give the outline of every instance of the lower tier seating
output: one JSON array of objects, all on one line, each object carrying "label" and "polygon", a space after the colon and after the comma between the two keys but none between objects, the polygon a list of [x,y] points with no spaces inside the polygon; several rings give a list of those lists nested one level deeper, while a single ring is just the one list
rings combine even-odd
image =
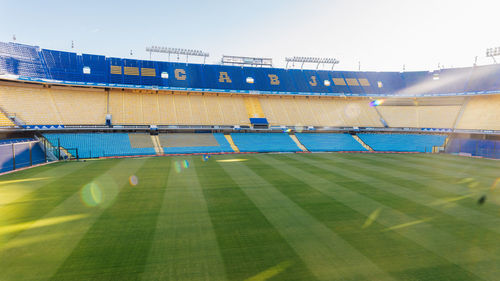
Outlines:
[{"label": "lower tier seating", "polygon": [[82,158],[103,157],[110,156],[148,155],[154,155],[156,153],[153,147],[139,148],[133,148],[130,141],[129,134],[125,133],[70,133],[62,133],[60,134],[44,134],[45,137],[52,145],[57,146],[59,140],[61,146],[66,149],[69,149],[69,153],[76,153],[70,149],[72,149],[78,148],[78,156]]},{"label": "lower tier seating", "polygon": [[222,133],[216,133],[210,134],[206,133],[192,134],[186,134],[180,133],[178,134],[160,134],[159,138],[165,154],[173,154],[196,153],[211,153],[234,152],[230,145]]},{"label": "lower tier seating", "polygon": [[484,157],[500,159],[500,140],[491,140],[469,139],[451,139],[448,143],[446,147],[446,153],[468,153],[474,156],[480,156]]},{"label": "lower tier seating", "polygon": [[[27,167],[31,165],[42,164],[45,160],[45,154],[41,147],[39,143],[31,142],[20,142],[17,138],[17,142],[13,142],[7,143],[3,142],[0,145],[0,173],[9,171],[14,169],[14,167],[17,169]],[[31,145],[31,151],[29,150]],[[25,139],[28,141],[30,139]]]},{"label": "lower tier seating", "polygon": [[232,133],[231,136],[234,142],[241,152],[296,152],[301,150],[290,137],[288,134],[282,133]]},{"label": "lower tier seating", "polygon": [[435,146],[442,146],[446,138],[444,135],[427,135],[405,134],[377,134],[361,133],[357,135],[368,145],[374,149],[374,151],[383,151],[406,152],[432,152],[432,148]]},{"label": "lower tier seating", "polygon": [[299,140],[308,150],[313,152],[322,151],[367,151],[364,147],[349,134],[320,133],[297,133],[296,135]]}]

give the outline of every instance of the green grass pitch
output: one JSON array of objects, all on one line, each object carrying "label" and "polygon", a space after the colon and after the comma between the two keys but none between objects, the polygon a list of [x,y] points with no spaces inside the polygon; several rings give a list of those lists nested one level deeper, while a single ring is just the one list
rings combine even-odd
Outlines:
[{"label": "green grass pitch", "polygon": [[[114,159],[80,162],[57,163],[18,172],[0,177],[0,280],[500,280],[500,161],[444,155],[417,154],[265,154],[212,156],[208,162],[197,156]],[[478,198],[487,195],[485,204],[478,204]]]}]

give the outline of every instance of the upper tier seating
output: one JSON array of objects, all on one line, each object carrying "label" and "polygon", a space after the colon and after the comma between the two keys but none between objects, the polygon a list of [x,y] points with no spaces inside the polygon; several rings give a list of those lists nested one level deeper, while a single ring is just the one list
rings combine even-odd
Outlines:
[{"label": "upper tier seating", "polygon": [[10,115],[16,116],[29,125],[82,125],[105,124],[105,119],[107,102],[104,90],[88,89],[83,89],[71,87],[55,87],[48,89],[46,88],[20,85],[18,86],[0,86],[0,106]]},{"label": "upper tier seating", "polygon": [[457,105],[451,105],[447,106],[379,106],[377,108],[390,127],[419,128],[453,128],[453,126],[460,110],[461,106]]},{"label": "upper tier seating", "polygon": [[7,73],[36,78],[46,78],[46,74],[43,68],[42,62],[41,62],[37,47],[22,44],[12,43],[6,43],[0,42],[0,74],[3,70]]},{"label": "upper tier seating", "polygon": [[222,133],[215,133],[211,134],[205,133],[191,134],[178,133],[174,134],[160,134],[159,136],[160,142],[165,154],[201,153],[211,153],[234,152],[226,139]]},{"label": "upper tier seating", "polygon": [[[133,148],[130,141],[129,134],[125,133],[78,133],[74,134],[64,133],[56,134],[48,133],[43,135],[46,137],[53,146],[57,146],[59,140],[62,147],[66,149],[71,149],[78,148],[78,157],[83,158],[115,156],[142,155],[154,155],[156,153],[153,147],[147,148]],[[69,150],[71,154],[76,152]]]},{"label": "upper tier seating", "polygon": [[241,152],[292,152],[301,151],[287,133],[232,133],[231,136],[234,142]]},{"label": "upper tier seating", "polygon": [[357,135],[369,146],[375,151],[383,151],[406,152],[432,152],[433,146],[442,146],[447,136],[439,135],[427,135],[405,134],[377,134],[361,133]]},{"label": "upper tier seating", "polygon": [[0,113],[0,127],[15,127],[15,124],[6,116],[1,112]]},{"label": "upper tier seating", "polygon": [[288,96],[266,96],[259,99],[266,117],[271,125],[282,125],[295,126],[299,125],[320,126],[334,126],[383,127],[375,110],[369,106],[370,101],[366,99],[351,98],[347,99],[334,98],[302,97],[298,96],[294,97]]},{"label": "upper tier seating", "polygon": [[500,90],[500,66],[495,64],[491,65],[444,69],[431,72],[423,71],[386,72],[370,71],[336,71],[249,67],[140,60],[109,57],[43,49],[33,46],[14,43],[0,43],[0,74],[4,73],[23,76],[21,79],[44,78],[71,84],[89,83],[93,85],[103,85],[111,87],[132,86],[136,88],[154,86],[169,90],[182,88],[188,90],[194,89],[199,90],[205,89],[231,92],[235,91],[248,93],[258,92],[297,94],[313,93],[322,95],[349,96],[397,95],[404,96],[436,95],[487,91],[492,92]]},{"label": "upper tier seating", "polygon": [[250,124],[246,111],[242,96],[236,96],[207,94],[203,95],[195,93],[191,94],[153,93],[140,93],[129,91],[119,91],[111,90],[109,105],[113,120],[113,124],[129,124],[198,125],[231,125]]},{"label": "upper tier seating", "polygon": [[500,130],[500,95],[495,95],[479,96],[471,97],[466,106],[461,118],[457,125],[457,129],[471,129],[494,130]]},{"label": "upper tier seating", "polygon": [[323,151],[367,151],[364,147],[349,134],[320,133],[296,133],[296,135],[299,140],[308,150],[312,152]]},{"label": "upper tier seating", "polygon": [[[112,123],[116,125],[250,125],[249,115],[256,115],[267,119],[271,125],[341,127],[383,127],[375,108],[369,106],[371,100],[367,98],[353,98],[270,96],[251,97],[250,103],[245,96],[239,95],[204,93],[182,93],[122,90],[112,90],[108,93],[102,89],[95,89],[71,87],[58,87],[44,88],[39,85],[12,83],[1,83],[0,88],[0,108],[4,110],[8,116],[14,116],[28,125],[104,125],[107,112],[112,113]],[[432,104],[422,105],[382,105],[377,108],[390,127],[433,128],[451,128],[458,121],[457,129],[471,129],[500,130],[500,95],[470,97],[470,101],[464,106],[454,97],[442,98]],[[0,126],[15,126],[6,116],[0,113]],[[415,103],[430,102],[423,99],[417,99]],[[438,105],[442,101],[446,104],[450,101],[449,105]],[[461,109],[464,113],[459,117]]]}]

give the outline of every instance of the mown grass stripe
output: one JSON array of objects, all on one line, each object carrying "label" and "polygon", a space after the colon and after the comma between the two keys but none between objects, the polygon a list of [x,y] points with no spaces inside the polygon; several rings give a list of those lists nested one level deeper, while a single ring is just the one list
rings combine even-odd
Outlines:
[{"label": "mown grass stripe", "polygon": [[[477,277],[439,255],[428,250],[420,244],[403,235],[396,231],[387,232],[386,229],[392,225],[401,227],[410,222],[414,223],[419,220],[384,203],[371,198],[353,190],[354,182],[346,181],[340,174],[326,173],[320,169],[293,159],[288,159],[282,156],[261,156],[261,161],[267,164],[263,167],[261,162],[255,166],[273,175],[280,182],[281,190],[293,198],[299,204],[324,223],[333,229],[347,241],[365,255],[368,256],[384,270],[394,275],[399,279],[425,279],[431,276],[437,279],[441,275],[454,280],[466,280],[477,279]],[[319,196],[314,196],[314,193],[319,193],[337,203],[324,202]],[[363,227],[369,217],[373,219],[369,227]],[[387,221],[386,227],[377,220],[381,217]],[[414,259],[415,256],[425,256],[425,259]],[[432,236],[432,233],[420,233],[420,235]],[[296,189],[300,190],[297,195],[293,195]],[[360,214],[362,218],[356,218],[356,214]],[[377,216],[372,218],[373,214],[379,212]],[[389,211],[390,217],[386,218]]]},{"label": "mown grass stripe", "polygon": [[58,181],[63,177],[77,170],[85,169],[88,163],[81,163],[83,162],[76,163],[65,163],[68,165],[59,165],[53,164],[42,167],[48,167],[42,171],[36,172],[39,169],[31,169],[34,173],[20,175],[16,174],[16,177],[0,177],[0,207],[13,203],[20,203],[20,199],[28,194],[37,190],[45,185],[54,183]]},{"label": "mown grass stripe", "polygon": [[[495,280],[499,273],[499,261],[497,257],[490,254],[476,246],[462,247],[468,245],[467,241],[463,241],[445,232],[435,228],[427,222],[410,227],[393,230],[419,244],[426,249],[444,258],[450,262],[458,265],[477,277],[463,279],[465,280],[482,278],[485,280]],[[326,190],[324,192],[330,192],[330,196],[337,198],[350,207],[364,214],[368,217],[373,211],[379,208],[383,208],[381,214],[376,221],[380,224],[389,227],[419,220],[393,208],[384,208],[384,204],[352,191],[347,190],[335,182],[331,182],[330,185],[336,188],[330,191]],[[349,170],[341,168],[337,166],[333,167],[317,161],[309,159],[302,155],[293,155],[288,157],[297,160],[299,166],[307,165],[324,170],[329,171],[339,176],[341,175],[351,179],[353,182],[362,181],[357,175],[351,174]],[[369,180],[364,183],[370,185]],[[322,186],[315,186],[319,188]]]},{"label": "mown grass stripe", "polygon": [[[426,192],[441,198],[436,201],[436,205],[444,205],[448,207],[452,206],[446,202],[455,202],[459,205],[469,208],[473,208],[478,211],[484,213],[497,217],[500,203],[500,192],[496,192],[491,190],[494,180],[489,180],[485,181],[482,177],[479,178],[471,174],[452,178],[447,176],[442,176],[444,172],[452,173],[448,171],[437,170],[434,166],[438,161],[435,159],[428,163],[423,163],[417,164],[411,163],[404,158],[388,159],[384,157],[376,158],[365,158],[358,156],[348,158],[359,163],[364,163],[381,168],[385,169],[389,175],[403,180],[412,182],[412,187],[418,187]],[[488,194],[488,203],[477,209],[477,199],[484,194]]]},{"label": "mown grass stripe", "polygon": [[419,154],[410,155],[391,155],[390,157],[386,157],[390,161],[397,161],[404,158],[403,164],[414,165],[424,165],[425,168],[433,170],[435,175],[441,176],[446,176],[451,178],[475,177],[478,179],[487,182],[494,180],[496,178],[494,171],[500,170],[500,165],[495,169],[486,169],[469,162],[468,164],[457,164],[446,161],[441,161],[438,157],[444,157],[444,155],[434,155],[427,157],[425,157]]},{"label": "mown grass stripe", "polygon": [[[391,280],[392,278],[381,270],[363,255],[324,225],[306,212],[264,179],[241,163],[220,164],[232,178],[294,249],[315,276],[320,280],[334,280],[338,279],[349,280],[361,279],[384,280]],[[363,269],[358,266],[364,264]]]},{"label": "mown grass stripe", "polygon": [[[337,166],[333,169],[341,170],[355,178],[368,182],[375,187],[391,193],[399,197],[409,200],[440,212],[448,214],[456,218],[479,226],[500,234],[500,218],[495,217],[478,211],[473,209],[462,206],[454,202],[448,202],[453,208],[447,208],[434,204],[440,198],[431,196],[424,193],[413,190],[413,186],[419,182],[415,181],[413,185],[405,183],[408,179],[404,178],[395,184],[387,179],[391,178],[398,177],[396,173],[391,169],[387,169],[376,164],[365,164],[355,161],[343,158],[343,165],[351,165],[352,169],[348,170]],[[330,159],[329,155],[322,155],[318,157],[328,160]],[[376,172],[369,175],[370,172]]]},{"label": "mown grass stripe", "polygon": [[[123,172],[134,172],[143,162],[130,163],[119,161],[108,162],[107,165],[99,165],[101,174],[93,178],[86,178],[101,187],[103,197],[100,205],[92,208],[82,203],[80,192],[76,192],[39,219],[34,221],[32,225],[15,237],[0,247],[0,280],[53,280],[52,276],[71,253],[81,239],[107,206],[112,204],[113,199],[127,180],[122,178]],[[59,219],[57,223],[37,225],[46,219]],[[73,280],[82,280],[84,276],[79,276]],[[97,244],[103,241],[93,241]],[[75,184],[79,184],[78,180]]]},{"label": "mown grass stripe", "polygon": [[[203,187],[203,192],[207,202],[208,209],[225,265],[227,278],[231,280],[240,280],[267,275],[271,271],[277,274],[271,280],[317,280],[312,274],[300,258],[255,205],[236,184],[228,173],[214,160],[232,158],[232,156],[215,156],[208,162],[198,161],[196,169],[200,183]],[[277,265],[290,265],[285,268],[280,267],[280,272],[273,271]]]},{"label": "mown grass stripe", "polygon": [[[429,223],[435,228],[446,232],[462,241],[467,241],[467,246],[474,245],[493,255],[497,255],[499,249],[496,243],[491,242],[500,239],[498,234],[479,225],[471,226],[471,224],[450,215],[435,210],[407,199],[398,196],[392,193],[384,191],[383,188],[376,188],[361,180],[355,181],[331,170],[327,171],[317,167],[314,167],[311,172],[327,179],[332,178],[337,183],[345,186],[357,192],[384,204],[410,216],[413,216],[418,219],[426,219],[430,218]],[[344,168],[353,169],[357,169],[357,167],[346,164],[344,160],[341,164],[337,163],[332,165],[338,165]],[[384,177],[383,180],[399,184],[400,180],[389,177]],[[378,173],[374,173],[366,172],[372,175],[378,175]],[[303,162],[297,162],[296,165],[301,164]],[[441,206],[445,208],[450,206]]]},{"label": "mown grass stripe", "polygon": [[[393,155],[389,157],[385,155],[378,157],[362,157],[358,155],[349,158],[364,163],[368,162],[372,163],[377,161],[385,166],[397,169],[399,171],[410,171],[413,173],[409,173],[414,177],[419,177],[427,181],[439,182],[445,184],[455,184],[462,179],[470,177],[476,177],[484,182],[492,183],[491,182],[493,178],[491,173],[484,173],[488,176],[479,176],[480,170],[479,168],[471,167],[450,167],[447,163],[439,161],[438,159],[430,159],[416,158],[415,155],[397,155],[397,157]],[[455,185],[456,188],[450,190],[450,192],[471,191],[463,186],[459,186]]]},{"label": "mown grass stripe", "polygon": [[[26,194],[7,205],[0,206],[0,227],[16,224],[34,222],[49,213],[57,206],[73,195],[83,186],[96,177],[104,173],[110,168],[120,161],[114,161],[108,163],[96,162],[91,164],[81,163],[66,163],[70,166],[76,166],[79,167],[53,181],[47,182],[35,190]],[[11,233],[0,236],[0,244],[4,243],[19,233],[17,232],[11,232]],[[55,176],[58,170],[52,170]],[[63,165],[61,168],[65,168]]]},{"label": "mown grass stripe", "polygon": [[[178,172],[174,169],[170,171],[161,209],[157,219],[155,233],[144,274],[140,277],[145,280],[226,280],[224,265],[208,211],[206,202],[196,172],[196,163],[191,156],[185,159],[190,163],[189,168]],[[181,161],[174,157],[171,161]]]},{"label": "mown grass stripe", "polygon": [[[157,158],[123,160],[129,164],[120,171],[121,178],[117,180],[116,190],[117,194],[112,202],[93,223],[78,244],[50,280],[136,280],[144,270],[156,226],[156,218],[160,209],[170,166],[170,163]],[[129,179],[133,175],[137,176],[138,184],[134,186],[130,184]]]},{"label": "mown grass stripe", "polygon": [[[500,161],[497,159],[478,158],[461,156],[448,154],[441,154],[439,155],[442,159],[441,161],[444,161],[461,165],[474,165],[482,168],[491,169],[498,169],[500,165]],[[438,156],[434,154],[418,154],[417,153],[418,157],[427,158],[433,158]]]}]

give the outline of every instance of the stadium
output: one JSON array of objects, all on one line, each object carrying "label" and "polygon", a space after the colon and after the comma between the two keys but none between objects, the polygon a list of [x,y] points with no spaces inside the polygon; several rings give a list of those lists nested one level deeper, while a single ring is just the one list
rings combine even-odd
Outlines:
[{"label": "stadium", "polygon": [[[186,61],[135,59],[48,49],[31,44],[0,41],[0,280],[498,280],[500,265],[500,161],[500,67],[497,63],[421,71],[350,71],[334,70],[337,59],[309,57],[289,57],[286,67],[275,67],[268,58],[224,56],[219,64],[188,62],[188,57],[208,57],[203,51],[152,46],[147,51],[185,57]],[[490,58],[500,55],[500,47],[487,50]],[[302,64],[301,68],[289,67],[288,63]],[[318,69],[326,63],[332,69]]]}]

